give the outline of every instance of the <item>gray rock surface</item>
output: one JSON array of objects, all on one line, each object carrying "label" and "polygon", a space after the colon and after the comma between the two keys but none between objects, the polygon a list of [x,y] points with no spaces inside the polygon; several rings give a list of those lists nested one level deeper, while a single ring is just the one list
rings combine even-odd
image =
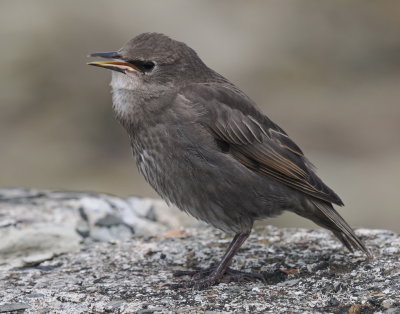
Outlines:
[{"label": "gray rock surface", "polygon": [[181,213],[178,209],[171,207],[161,200],[132,197],[126,198],[119,198],[111,195],[79,192],[42,191],[27,189],[0,189],[0,269],[33,265],[63,253],[74,251],[78,250],[82,244],[100,241],[110,241],[118,239],[128,239],[135,235],[154,235],[164,232],[182,225],[182,222],[188,221],[188,215]]},{"label": "gray rock surface", "polygon": [[[48,259],[25,264],[12,268],[4,266],[0,273],[0,312],[41,313],[266,313],[400,313],[400,236],[390,231],[360,229],[356,231],[371,250],[375,258],[369,262],[361,253],[348,253],[329,233],[322,230],[282,229],[271,227],[256,228],[235,259],[232,266],[237,269],[261,272],[266,282],[242,282],[227,284],[223,283],[202,291],[170,289],[167,284],[190,278],[173,278],[171,271],[178,269],[192,269],[218,262],[231,239],[215,229],[207,227],[189,228],[162,233],[169,228],[162,224],[166,228],[157,234],[149,235],[132,233],[127,237],[119,237],[116,229],[114,238],[101,242],[82,236],[78,247],[68,252],[60,252]],[[47,207],[47,216],[38,209],[29,216],[19,216],[16,212],[19,206],[15,199],[3,197],[0,213],[1,229],[8,229],[10,225],[23,231],[27,220],[39,220],[43,223],[51,223],[60,206]],[[134,227],[134,220],[125,220],[125,216],[106,211],[98,215],[89,225],[106,228],[123,225],[129,230]],[[36,196],[29,198],[32,203],[39,202]],[[156,215],[149,219],[143,219],[155,223]],[[74,220],[62,215],[64,222]],[[66,202],[65,198],[60,198],[57,202]]]}]

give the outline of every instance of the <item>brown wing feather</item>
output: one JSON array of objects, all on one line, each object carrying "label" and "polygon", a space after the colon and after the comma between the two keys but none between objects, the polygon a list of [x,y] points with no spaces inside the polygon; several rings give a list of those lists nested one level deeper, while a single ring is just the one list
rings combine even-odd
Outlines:
[{"label": "brown wing feather", "polygon": [[196,84],[188,86],[180,92],[187,99],[199,106],[203,106],[203,115],[200,122],[210,129],[215,138],[230,145],[230,154],[248,168],[273,178],[297,190],[321,200],[343,205],[340,198],[318,178],[313,169],[301,150],[287,135],[282,129],[267,118],[247,96],[231,86],[223,86],[219,84]]}]

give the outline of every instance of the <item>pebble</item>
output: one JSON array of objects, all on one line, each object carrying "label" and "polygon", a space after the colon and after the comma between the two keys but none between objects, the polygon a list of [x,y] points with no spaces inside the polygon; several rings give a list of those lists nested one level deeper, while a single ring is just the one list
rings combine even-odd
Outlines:
[{"label": "pebble", "polygon": [[12,312],[17,311],[25,310],[29,308],[29,305],[22,303],[10,303],[6,304],[0,305],[0,313]]},{"label": "pebble", "polygon": [[392,301],[394,300],[386,299],[382,301],[381,306],[386,309],[388,309],[392,307],[394,302]]},{"label": "pebble", "polygon": [[165,308],[161,307],[152,307],[154,308],[143,309],[138,311],[137,314],[151,314],[157,312],[159,312],[165,310]]}]

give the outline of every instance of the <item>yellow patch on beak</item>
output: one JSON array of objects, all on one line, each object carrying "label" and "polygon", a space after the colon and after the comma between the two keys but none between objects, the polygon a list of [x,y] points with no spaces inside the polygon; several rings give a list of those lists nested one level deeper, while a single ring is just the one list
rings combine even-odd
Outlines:
[{"label": "yellow patch on beak", "polygon": [[89,65],[106,68],[109,69],[125,73],[126,71],[131,72],[138,72],[138,69],[133,65],[129,63],[122,61],[97,61],[93,62],[90,62],[86,64]]}]

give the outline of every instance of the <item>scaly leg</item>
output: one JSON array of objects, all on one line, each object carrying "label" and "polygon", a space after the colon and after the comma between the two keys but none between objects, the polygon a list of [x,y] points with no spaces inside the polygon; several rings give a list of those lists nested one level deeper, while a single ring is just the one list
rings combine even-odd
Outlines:
[{"label": "scaly leg", "polygon": [[192,280],[178,284],[172,284],[171,288],[188,288],[203,289],[222,282],[227,282],[247,280],[258,280],[265,281],[261,274],[242,272],[228,268],[234,256],[248,237],[249,237],[250,233],[237,233],[230,244],[221,261],[217,266],[193,271],[177,271],[173,273],[175,277],[188,275],[192,276]]}]

